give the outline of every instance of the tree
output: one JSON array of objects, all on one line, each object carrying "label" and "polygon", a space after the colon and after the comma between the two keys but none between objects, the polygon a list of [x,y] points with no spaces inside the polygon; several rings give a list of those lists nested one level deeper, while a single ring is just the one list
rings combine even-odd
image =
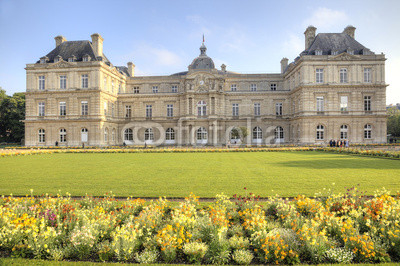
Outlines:
[{"label": "tree", "polygon": [[11,97],[6,95],[4,90],[0,89],[0,142],[19,143],[24,137],[24,123],[20,120],[24,120],[25,116],[25,93],[16,93]]},{"label": "tree", "polygon": [[387,110],[387,116],[388,114],[387,121],[387,133],[391,135],[393,137],[400,137],[400,110],[396,107],[392,107]]},{"label": "tree", "polygon": [[240,139],[242,144],[243,144],[245,140],[248,135],[248,131],[247,127],[242,127],[236,128],[236,127],[231,130],[231,138],[234,139]]}]

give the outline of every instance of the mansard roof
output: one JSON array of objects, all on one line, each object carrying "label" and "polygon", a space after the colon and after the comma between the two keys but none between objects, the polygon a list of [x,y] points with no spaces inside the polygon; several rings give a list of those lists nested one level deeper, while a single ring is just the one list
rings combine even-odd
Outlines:
[{"label": "mansard roof", "polygon": [[[90,41],[84,40],[82,41],[65,41],[59,45],[49,53],[45,56],[48,58],[48,63],[52,63],[57,56],[60,56],[66,61],[71,57],[75,56],[75,61],[83,61],[82,59],[85,55],[89,55],[92,61],[100,61],[96,57],[93,47]],[[105,55],[103,53],[103,61],[110,65],[111,64]],[[41,61],[37,61],[38,64]]]},{"label": "mansard roof", "polygon": [[310,47],[301,53],[301,55],[315,55],[315,50],[321,50],[323,55],[331,55],[335,50],[338,54],[349,51],[347,49],[353,50],[355,55],[359,54],[363,54],[363,51],[368,49],[346,33],[318,33]]},{"label": "mansard roof", "polygon": [[120,73],[129,77],[130,75],[127,67],[123,66],[115,66],[115,67]]}]

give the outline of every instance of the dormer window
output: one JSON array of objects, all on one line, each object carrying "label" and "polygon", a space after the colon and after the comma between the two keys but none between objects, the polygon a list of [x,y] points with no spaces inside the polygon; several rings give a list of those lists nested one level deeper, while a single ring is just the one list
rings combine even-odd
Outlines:
[{"label": "dormer window", "polygon": [[73,54],[72,56],[68,58],[68,62],[75,62],[76,60],[76,58]]},{"label": "dormer window", "polygon": [[84,55],[82,60],[84,61],[82,62],[89,62],[90,61],[90,57],[87,53],[86,55]]},{"label": "dormer window", "polygon": [[351,55],[354,55],[354,50],[350,48],[348,48],[346,52]]},{"label": "dormer window", "polygon": [[322,55],[322,50],[320,49],[316,49],[315,51],[315,55]]},{"label": "dormer window", "polygon": [[45,56],[45,57],[40,58],[40,63],[43,64],[47,63],[48,59],[49,61],[48,57]]},{"label": "dormer window", "polygon": [[364,48],[363,50],[362,48],[362,54],[365,55],[370,55],[371,53],[371,52],[368,48]]},{"label": "dormer window", "polygon": [[335,50],[331,50],[331,55],[338,55],[338,50],[334,49]]},{"label": "dormer window", "polygon": [[59,55],[54,58],[54,63],[58,62],[62,60],[62,57]]}]

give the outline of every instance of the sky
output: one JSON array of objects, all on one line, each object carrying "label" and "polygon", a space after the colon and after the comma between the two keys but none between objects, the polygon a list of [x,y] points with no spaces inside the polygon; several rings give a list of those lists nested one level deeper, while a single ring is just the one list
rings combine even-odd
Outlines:
[{"label": "sky", "polygon": [[185,71],[194,58],[198,56],[203,34],[207,48],[207,53],[214,61],[217,68],[223,63],[227,65],[227,70],[243,73],[280,73],[280,59],[287,57],[291,62],[304,48],[304,31],[309,24],[317,27],[317,32],[342,32],[347,25],[356,26],[355,39],[375,53],[385,53],[386,59],[387,104],[400,103],[400,80],[397,72],[400,68],[400,1],[395,0],[331,1],[309,1],[291,0],[281,1],[223,0],[181,1],[177,0],[143,1],[102,0],[88,1],[62,0],[44,1],[0,0],[0,85],[9,95],[26,90],[26,74],[24,68],[26,64],[35,62],[55,48],[54,36],[62,35],[68,40],[90,40],[93,33],[99,33],[104,39],[104,53],[115,66],[126,65],[131,60],[136,66],[136,75],[168,75],[178,72]]}]

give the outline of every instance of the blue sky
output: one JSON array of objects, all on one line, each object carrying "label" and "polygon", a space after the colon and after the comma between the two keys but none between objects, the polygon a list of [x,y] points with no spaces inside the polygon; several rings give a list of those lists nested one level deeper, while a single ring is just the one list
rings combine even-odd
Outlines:
[{"label": "blue sky", "polygon": [[400,68],[400,19],[398,13],[400,9],[400,1],[301,1],[297,0],[277,1],[207,1],[118,1],[83,1],[40,1],[0,0],[0,86],[10,94],[16,92],[25,91],[25,65],[36,61],[55,47],[54,36],[63,35],[68,40],[90,40],[90,35],[98,31],[104,39],[104,52],[114,65],[125,65],[129,61],[135,62],[137,75],[167,75],[185,70],[198,53],[204,32],[208,55],[213,58],[217,68],[224,62],[229,70],[244,73],[271,73],[280,72],[280,58],[287,57],[291,62],[304,48],[304,29],[311,24],[317,27],[317,32],[341,32],[349,23],[357,28],[355,35],[358,41],[376,53],[384,52],[387,58],[386,65],[386,82],[390,85],[387,90],[387,103],[400,103],[400,83],[397,72]]}]

